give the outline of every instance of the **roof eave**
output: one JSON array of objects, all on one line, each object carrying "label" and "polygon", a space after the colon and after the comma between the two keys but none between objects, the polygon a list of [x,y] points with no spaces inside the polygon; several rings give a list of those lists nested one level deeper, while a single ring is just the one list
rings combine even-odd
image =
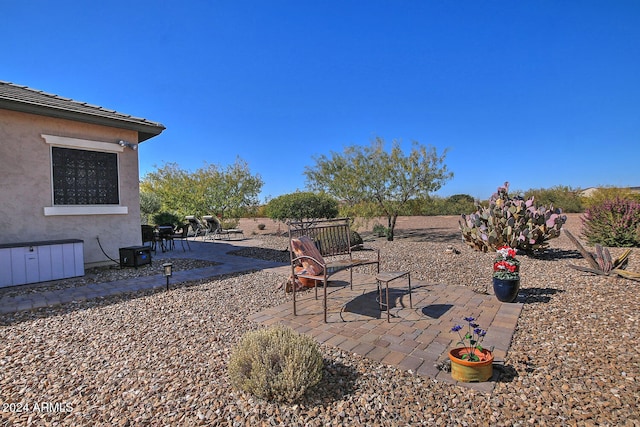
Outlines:
[{"label": "roof eave", "polygon": [[80,122],[101,125],[123,129],[132,130],[138,132],[138,143],[159,135],[165,128],[162,124],[151,122],[145,124],[137,122],[129,121],[125,118],[114,118],[102,117],[80,112],[52,108],[49,106],[44,106],[13,101],[4,99],[0,99],[0,108],[10,110],[26,113],[50,117],[72,120]]}]

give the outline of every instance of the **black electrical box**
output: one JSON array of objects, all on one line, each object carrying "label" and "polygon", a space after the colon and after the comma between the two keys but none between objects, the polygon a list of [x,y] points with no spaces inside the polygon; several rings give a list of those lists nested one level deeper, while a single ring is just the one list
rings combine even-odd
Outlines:
[{"label": "black electrical box", "polygon": [[151,264],[151,248],[148,246],[132,246],[132,247],[119,248],[120,262],[120,267],[133,267],[137,268],[137,267],[142,265]]}]

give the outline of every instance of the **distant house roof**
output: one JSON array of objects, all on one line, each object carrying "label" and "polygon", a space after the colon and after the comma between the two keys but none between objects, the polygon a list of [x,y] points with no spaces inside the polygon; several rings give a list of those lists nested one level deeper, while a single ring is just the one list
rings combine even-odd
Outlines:
[{"label": "distant house roof", "polygon": [[138,143],[160,134],[165,128],[161,123],[150,121],[146,119],[124,114],[111,110],[51,94],[24,86],[17,85],[9,82],[0,81],[0,109],[4,109],[46,116],[67,119],[87,123],[109,126],[122,129],[138,131]]}]

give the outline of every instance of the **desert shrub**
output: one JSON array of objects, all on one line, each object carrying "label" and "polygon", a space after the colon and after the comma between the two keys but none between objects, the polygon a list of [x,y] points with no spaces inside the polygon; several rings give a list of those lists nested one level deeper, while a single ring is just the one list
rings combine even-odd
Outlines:
[{"label": "desert shrub", "polygon": [[445,200],[445,206],[442,215],[459,215],[463,213],[471,211],[475,208],[475,200],[472,196],[465,194],[457,194],[449,197]]},{"label": "desert shrub", "polygon": [[567,186],[556,186],[546,189],[531,189],[525,192],[524,196],[526,199],[535,198],[537,204],[549,206],[551,205],[562,209],[563,212],[568,213],[576,213],[583,212],[582,200],[578,190],[572,188]]},{"label": "desert shrub", "polygon": [[445,198],[435,195],[409,201],[406,208],[400,215],[421,215],[426,216],[449,215],[458,215],[472,211],[475,207],[475,202],[472,196],[464,194],[457,194]]},{"label": "desert shrub", "polygon": [[588,196],[581,197],[582,204],[586,209],[594,206],[601,205],[606,202],[609,202],[619,198],[634,201],[640,203],[640,193],[635,192],[628,188],[610,187],[599,187]]},{"label": "desert shrub", "polygon": [[586,209],[584,214],[581,218],[582,222],[582,236],[591,244],[600,244],[604,246],[615,247],[629,247],[640,246],[640,204],[636,201],[617,197]]},{"label": "desert shrub", "polygon": [[311,337],[299,334],[292,329],[282,326],[276,326],[269,328],[245,333],[230,357],[228,369],[229,376],[232,384],[237,388],[264,399],[285,402],[292,402],[298,400],[311,387],[318,383],[322,377],[323,359],[318,345]]},{"label": "desert shrub", "polygon": [[378,237],[386,237],[387,235],[387,227],[386,227],[381,224],[375,224],[373,227],[373,234],[377,236]]},{"label": "desert shrub", "polygon": [[566,222],[566,216],[557,208],[534,205],[534,199],[511,198],[508,193],[508,182],[491,196],[488,207],[477,205],[477,212],[467,215],[463,215],[459,223],[463,239],[471,248],[484,252],[493,251],[502,246],[507,245],[527,252],[544,250],[548,245],[548,240],[559,236],[562,225]]},{"label": "desert shrub", "polygon": [[176,215],[172,213],[168,212],[161,212],[153,215],[153,221],[155,225],[166,225],[177,226],[180,222],[180,218]]},{"label": "desert shrub", "polygon": [[252,211],[251,209],[249,218],[250,217],[260,218],[267,217],[266,212],[266,205],[259,205],[261,206],[256,206]]},{"label": "desert shrub", "polygon": [[233,229],[237,227],[239,223],[239,220],[235,218],[232,219],[229,218],[225,219],[220,222],[222,229]]},{"label": "desert shrub", "polygon": [[358,245],[362,245],[364,243],[362,238],[359,233],[354,230],[350,230],[351,235],[350,236],[350,241],[352,246]]}]

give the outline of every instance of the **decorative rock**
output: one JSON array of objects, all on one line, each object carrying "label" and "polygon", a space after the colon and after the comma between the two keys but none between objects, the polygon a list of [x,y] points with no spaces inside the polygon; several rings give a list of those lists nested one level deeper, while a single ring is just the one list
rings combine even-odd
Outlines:
[{"label": "decorative rock", "polygon": [[[246,319],[257,307],[268,308],[289,301],[290,296],[274,289],[283,277],[265,271],[177,286],[171,293],[143,291],[133,295],[110,297],[0,317],[0,387],[3,404],[50,402],[71,405],[71,412],[29,413],[5,410],[0,415],[6,425],[289,425],[293,426],[356,425],[511,425],[639,425],[637,400],[640,367],[624,342],[637,341],[640,292],[629,283],[584,275],[566,266],[576,262],[573,244],[562,236],[551,241],[551,253],[539,258],[523,257],[520,297],[525,304],[501,373],[510,377],[497,383],[491,396],[451,384],[413,375],[391,366],[384,366],[332,347],[322,346],[325,363],[324,378],[302,401],[289,405],[266,402],[232,389],[227,378],[226,367],[231,350],[244,332],[259,327]],[[454,263],[442,254],[455,242],[429,238],[424,241],[376,240],[387,268],[411,271],[412,277],[432,283],[456,283],[483,293],[491,275],[492,254],[476,253],[465,247]],[[285,237],[264,235],[262,247],[240,250],[256,256],[288,259]],[[631,257],[629,270],[640,271],[638,257]],[[450,235],[455,235],[458,219],[453,217]],[[447,226],[436,224],[424,230],[444,230]]]}]

